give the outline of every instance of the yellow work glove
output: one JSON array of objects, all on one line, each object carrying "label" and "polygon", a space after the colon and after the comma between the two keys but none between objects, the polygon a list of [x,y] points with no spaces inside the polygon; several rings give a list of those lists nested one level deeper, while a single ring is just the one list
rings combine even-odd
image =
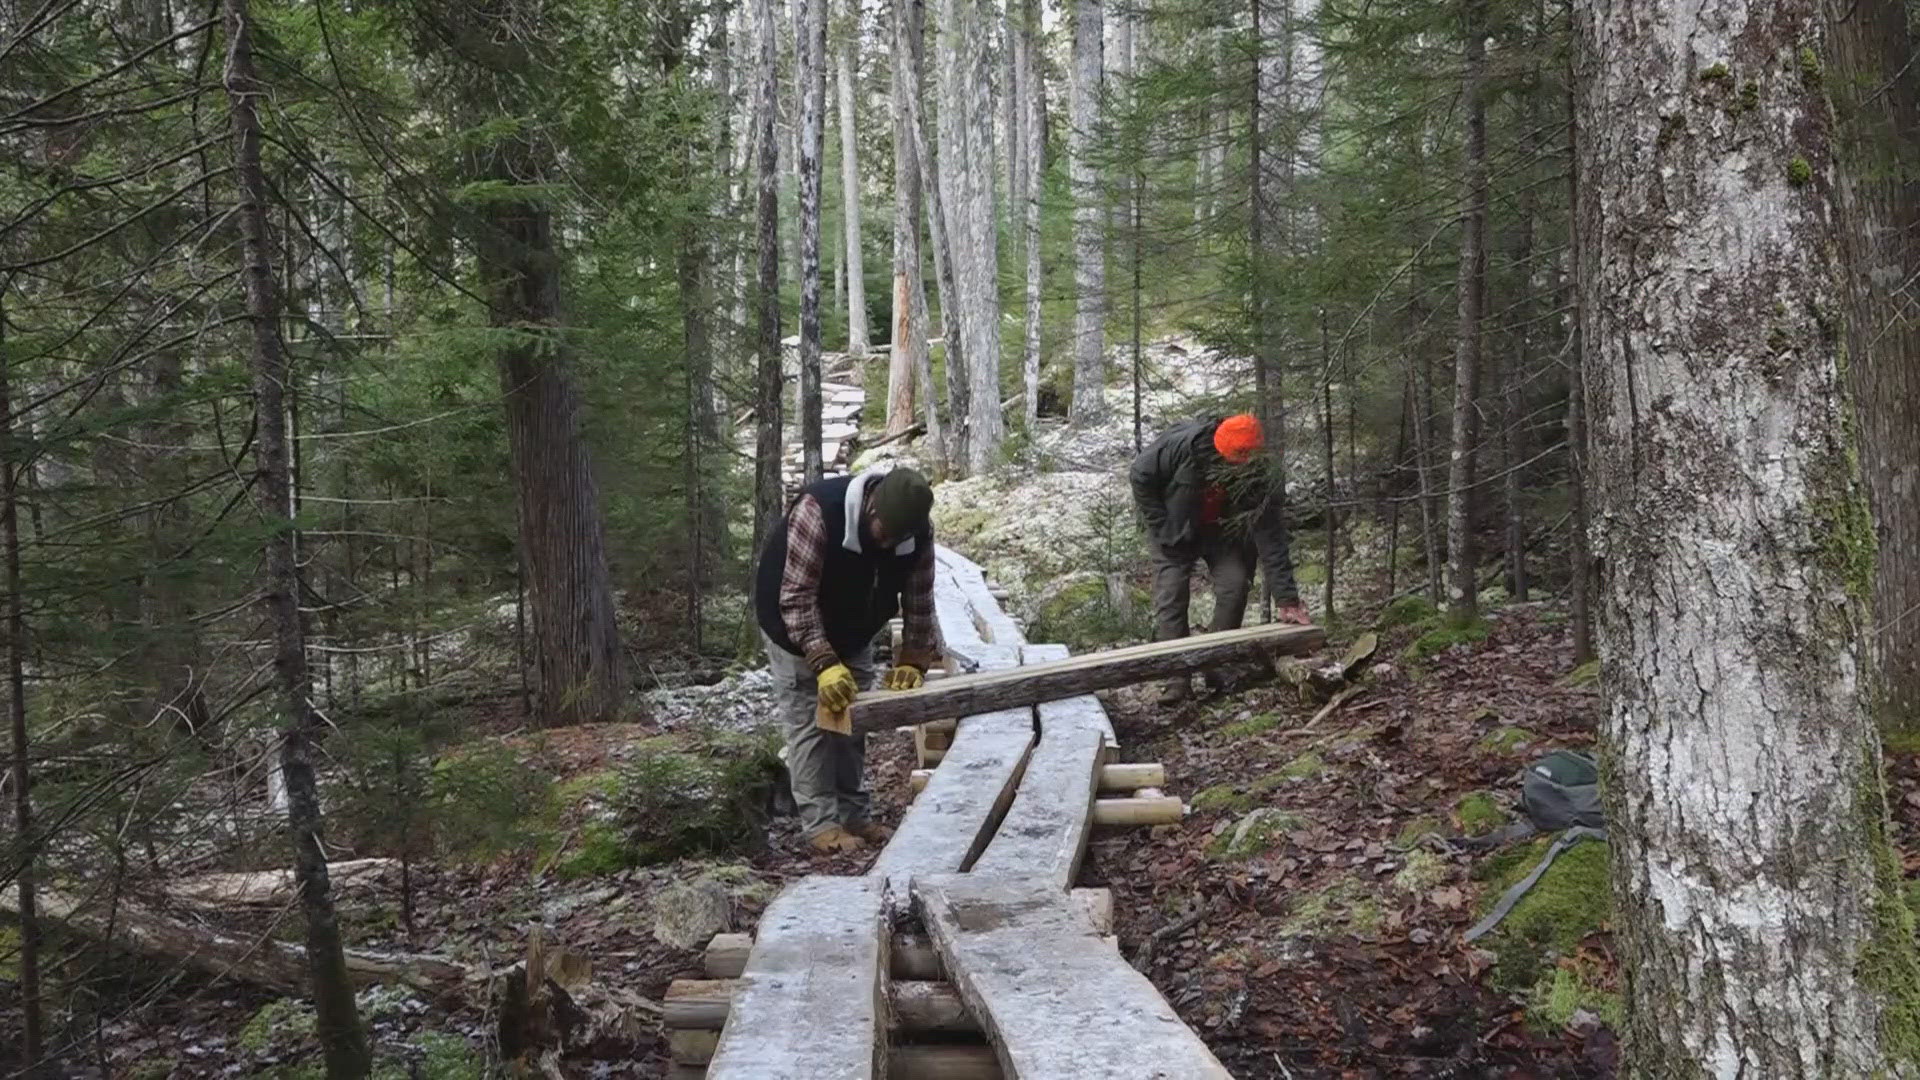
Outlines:
[{"label": "yellow work glove", "polygon": [[817,680],[817,695],[819,705],[832,713],[840,713],[847,709],[855,699],[857,688],[853,674],[845,664],[836,663],[821,672]]},{"label": "yellow work glove", "polygon": [[904,664],[893,667],[884,678],[883,685],[887,690],[910,690],[920,687],[924,681],[924,676],[921,670],[911,665]]}]

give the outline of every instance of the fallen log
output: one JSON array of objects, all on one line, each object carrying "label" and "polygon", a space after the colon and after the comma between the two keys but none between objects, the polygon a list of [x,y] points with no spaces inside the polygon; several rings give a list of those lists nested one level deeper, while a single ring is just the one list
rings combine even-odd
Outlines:
[{"label": "fallen log", "polygon": [[[243,904],[280,904],[291,900],[295,894],[294,872],[288,867],[262,871],[204,873],[167,882],[162,887],[169,896],[191,902],[216,905]],[[389,858],[368,858],[333,862],[328,865],[329,881],[335,889],[383,880],[400,872],[400,860]]]},{"label": "fallen log", "polygon": [[[105,911],[92,911],[82,897],[43,888],[36,894],[38,917],[56,921],[74,931],[132,953],[174,961],[204,973],[291,993],[304,993],[309,977],[305,948],[269,938],[223,934],[202,924],[172,917],[123,902],[109,919]],[[352,950],[345,951],[348,975],[358,985],[384,983],[404,985],[433,996],[467,992],[470,980],[480,982],[480,975],[466,966],[437,956]],[[0,891],[0,913],[18,915],[16,890]]]},{"label": "fallen log", "polygon": [[948,717],[962,717],[1030,706],[1117,687],[1180,675],[1228,661],[1267,660],[1271,653],[1300,654],[1315,651],[1324,643],[1324,632],[1320,627],[1280,624],[1263,625],[1088,654],[1059,661],[957,675],[912,690],[871,692],[857,697],[848,714],[855,731],[872,731]]}]

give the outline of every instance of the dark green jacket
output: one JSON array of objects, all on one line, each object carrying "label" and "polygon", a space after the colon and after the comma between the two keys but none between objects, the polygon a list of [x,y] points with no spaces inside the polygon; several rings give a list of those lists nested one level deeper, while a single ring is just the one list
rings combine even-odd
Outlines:
[{"label": "dark green jacket", "polygon": [[1203,530],[1199,521],[1203,493],[1211,477],[1231,476],[1224,483],[1226,496],[1217,535],[1244,535],[1255,544],[1272,596],[1282,603],[1299,599],[1282,512],[1284,492],[1266,470],[1258,467],[1226,473],[1226,465],[1213,446],[1213,434],[1222,418],[1212,417],[1177,424],[1149,444],[1132,462],[1129,478],[1134,500],[1151,542],[1174,558],[1190,559],[1198,554]]}]

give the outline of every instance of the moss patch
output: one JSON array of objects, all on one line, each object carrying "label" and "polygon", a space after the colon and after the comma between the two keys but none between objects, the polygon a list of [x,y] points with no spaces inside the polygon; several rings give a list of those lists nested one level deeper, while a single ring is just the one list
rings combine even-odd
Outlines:
[{"label": "moss patch", "polygon": [[1483,790],[1462,796],[1455,804],[1453,815],[1463,834],[1469,836],[1481,836],[1491,832],[1507,823],[1507,814],[1493,795]]},{"label": "moss patch", "polygon": [[1580,665],[1575,668],[1562,678],[1561,683],[1564,687],[1575,688],[1589,686],[1597,684],[1600,673],[1600,662],[1596,659]]},{"label": "moss patch", "polygon": [[312,1038],[314,1033],[315,1015],[310,1006],[296,998],[282,998],[267,1003],[257,1010],[240,1032],[237,1041],[242,1049],[255,1054],[292,1048]]},{"label": "moss patch", "polygon": [[1392,846],[1399,850],[1406,850],[1414,847],[1429,836],[1443,835],[1445,831],[1444,823],[1437,817],[1432,815],[1422,815],[1406,823],[1397,834]]},{"label": "moss patch", "polygon": [[1279,715],[1269,712],[1256,714],[1250,717],[1222,726],[1219,730],[1220,734],[1228,737],[1239,738],[1257,735],[1273,730],[1280,725]]},{"label": "moss patch", "polygon": [[1612,1029],[1619,1030],[1625,1020],[1623,995],[1595,986],[1584,974],[1560,964],[1541,977],[1528,992],[1527,1016],[1530,1025],[1543,1034],[1550,1034],[1566,1027],[1582,1009],[1597,1016]]},{"label": "moss patch", "polygon": [[1269,776],[1280,781],[1288,781],[1312,778],[1325,771],[1326,765],[1324,760],[1317,751],[1309,751],[1295,758]]},{"label": "moss patch", "polygon": [[1513,726],[1502,726],[1481,739],[1477,745],[1479,750],[1486,753],[1509,755],[1517,753],[1524,749],[1534,741],[1535,737],[1531,731]]},{"label": "moss patch", "polygon": [[[1603,928],[1612,913],[1607,844],[1585,840],[1565,850],[1484,942],[1496,954],[1495,984],[1514,993],[1534,987],[1560,957],[1570,956],[1585,937]],[[1531,872],[1555,839],[1548,835],[1506,851],[1486,866],[1487,888],[1481,897],[1480,916],[1490,910],[1504,891]]]},{"label": "moss patch", "polygon": [[1862,981],[1879,992],[1884,1004],[1880,1020],[1882,1041],[1890,1059],[1910,1066],[1920,1062],[1920,958],[1915,945],[1916,916],[1910,900],[1912,885],[1903,879],[1901,859],[1887,837],[1888,813],[1885,804],[1883,770],[1878,754],[1870,749],[1865,756],[1854,812],[1868,846],[1874,872],[1871,932],[1856,962]]},{"label": "moss patch", "polygon": [[1394,887],[1408,893],[1421,893],[1446,881],[1451,875],[1451,867],[1444,859],[1429,851],[1417,848],[1409,854],[1405,864],[1391,879]]},{"label": "moss patch", "polygon": [[1402,651],[1402,659],[1411,662],[1431,658],[1456,647],[1479,644],[1485,641],[1489,634],[1489,627],[1484,621],[1476,620],[1460,626],[1442,626],[1424,632]]},{"label": "moss patch", "polygon": [[1420,624],[1438,616],[1438,609],[1426,595],[1415,594],[1399,598],[1387,606],[1378,619],[1377,626],[1381,629]]},{"label": "moss patch", "polygon": [[1369,937],[1378,930],[1383,915],[1380,903],[1364,884],[1352,879],[1341,879],[1322,889],[1298,896],[1280,931],[1288,936],[1321,937],[1340,932]]},{"label": "moss patch", "polygon": [[1199,792],[1190,800],[1190,804],[1194,809],[1202,811],[1224,811],[1238,813],[1251,808],[1254,800],[1252,795],[1241,791],[1232,784],[1214,785]]},{"label": "moss patch", "polygon": [[1787,169],[1787,177],[1790,184],[1796,187],[1805,186],[1812,178],[1812,168],[1806,157],[1797,155],[1789,161]]}]

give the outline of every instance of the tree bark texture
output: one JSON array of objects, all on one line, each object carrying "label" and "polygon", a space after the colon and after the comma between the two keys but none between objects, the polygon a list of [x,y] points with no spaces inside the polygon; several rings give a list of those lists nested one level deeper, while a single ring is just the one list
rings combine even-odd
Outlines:
[{"label": "tree bark texture", "polygon": [[800,244],[799,403],[804,483],[812,483],[823,476],[822,443],[823,430],[821,297],[821,197],[822,193],[826,68],[826,0],[795,0],[795,53]]},{"label": "tree bark texture", "polygon": [[994,104],[990,38],[994,12],[991,0],[942,0],[940,36],[941,76],[941,126],[940,171],[953,256],[955,317],[948,325],[960,341],[966,388],[965,468],[971,473],[985,472],[993,463],[1006,433],[998,382],[1000,356],[997,239],[995,208]]},{"label": "tree bark texture", "polygon": [[1583,275],[1587,272],[1584,253],[1586,218],[1578,209],[1582,206],[1578,164],[1581,134],[1571,66],[1568,71],[1567,113],[1571,161],[1567,170],[1569,205],[1574,208],[1568,228],[1572,270],[1569,290],[1572,337],[1566,424],[1571,521],[1569,603],[1575,665],[1583,665],[1596,660],[1592,615],[1594,580],[1591,544],[1588,481],[1591,465],[1585,414],[1587,367]]},{"label": "tree bark texture", "polygon": [[1488,194],[1487,178],[1485,0],[1464,0],[1462,9],[1465,52],[1463,95],[1466,118],[1465,168],[1458,287],[1458,335],[1455,358],[1455,391],[1452,420],[1447,530],[1448,548],[1448,611],[1450,620],[1461,624],[1477,616],[1477,561],[1474,535],[1479,424],[1478,388],[1481,359],[1481,319],[1485,307]]},{"label": "tree bark texture", "polygon": [[838,68],[838,89],[842,159],[843,217],[845,236],[848,325],[848,354],[857,359],[865,359],[870,347],[862,245],[861,192],[857,138],[857,114],[854,81],[859,40],[858,9],[856,4],[852,10],[852,21]]},{"label": "tree bark texture", "polygon": [[1920,313],[1914,312],[1916,275],[1920,275],[1920,77],[1906,5],[1898,0],[1827,0],[1827,78],[1837,121],[1842,249],[1848,268],[1847,377],[1859,426],[1863,469],[1876,522],[1876,576],[1872,603],[1879,717],[1885,731],[1920,734]]},{"label": "tree bark texture", "polygon": [[304,921],[316,1028],[329,1080],[367,1076],[372,1061],[346,967],[321,838],[323,823],[313,760],[315,742],[324,725],[312,702],[295,554],[297,530],[289,505],[291,455],[284,404],[291,366],[281,334],[283,306],[271,260],[273,245],[268,218],[268,188],[261,156],[261,128],[256,101],[266,91],[256,74],[252,51],[252,25],[247,0],[223,0],[227,50],[223,81],[230,108],[247,313],[251,342],[249,361],[255,416],[253,491],[261,517],[275,528],[265,543],[261,606],[271,629],[277,703],[285,726],[281,744],[281,767],[289,798],[288,823]]},{"label": "tree bark texture", "polygon": [[1022,166],[1020,173],[1021,189],[1016,197],[1022,208],[1022,225],[1025,235],[1025,327],[1022,366],[1024,397],[1023,415],[1026,429],[1031,435],[1037,423],[1043,323],[1043,269],[1041,245],[1041,202],[1044,189],[1044,133],[1042,127],[1042,106],[1045,96],[1045,80],[1036,57],[1040,48],[1038,33],[1041,0],[1023,0],[1019,32],[1018,62],[1020,74],[1020,100],[1017,112],[1021,124]]},{"label": "tree bark texture", "polygon": [[1864,611],[1872,579],[1871,528],[1843,392],[1828,106],[1807,62],[1822,44],[1818,0],[1587,0],[1578,15],[1583,320],[1589,350],[1596,537],[1603,566],[1601,625],[1608,759],[1606,791],[1619,945],[1627,976],[1627,1073],[1663,1077],[1809,1077],[1910,1075],[1920,1030],[1912,915],[1902,899],[1869,700]]},{"label": "tree bark texture", "polygon": [[[919,364],[927,349],[927,314],[920,242],[922,197],[921,179],[913,146],[912,123],[916,116],[907,97],[919,93],[915,4],[903,0],[894,5],[891,98],[893,130],[894,187],[892,320],[886,431],[890,436],[908,430],[914,423],[915,385]],[[929,409],[928,437],[936,448],[940,443],[937,409]],[[930,385],[919,389],[930,401],[938,396]]]},{"label": "tree bark texture", "polygon": [[1074,0],[1069,98],[1068,169],[1073,201],[1073,235],[1075,298],[1074,360],[1070,417],[1074,423],[1091,423],[1104,417],[1106,301],[1104,250],[1104,202],[1093,152],[1099,140],[1104,53],[1104,33],[1101,0]]},{"label": "tree bark texture", "polygon": [[758,257],[755,294],[756,328],[754,337],[756,354],[755,405],[756,424],[754,545],[757,551],[768,529],[781,519],[784,509],[782,470],[783,359],[781,349],[778,135],[777,130],[778,42],[773,0],[754,0],[754,33],[758,50],[755,76],[754,107],[757,152],[756,179],[756,245]]}]

